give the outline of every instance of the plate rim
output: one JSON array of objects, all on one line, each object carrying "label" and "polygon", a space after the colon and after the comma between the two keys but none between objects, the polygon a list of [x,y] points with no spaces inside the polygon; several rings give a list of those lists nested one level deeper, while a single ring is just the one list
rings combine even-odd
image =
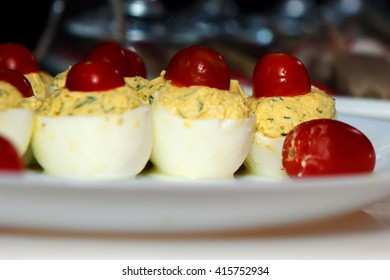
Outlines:
[{"label": "plate rim", "polygon": [[[370,174],[348,175],[317,177],[295,180],[289,179],[277,179],[269,180],[253,175],[235,179],[209,180],[193,180],[165,177],[165,179],[143,177],[139,179],[124,180],[119,182],[115,181],[93,182],[41,177],[33,172],[20,175],[0,173],[0,196],[14,199],[3,208],[12,211],[18,204],[18,196],[22,196],[22,201],[28,201],[29,194],[46,205],[35,205],[34,201],[30,201],[25,214],[22,209],[18,209],[18,220],[13,221],[0,213],[0,226],[23,227],[30,227],[35,225],[39,228],[67,230],[122,232],[149,232],[187,232],[244,229],[252,226],[242,226],[246,222],[238,221],[227,224],[222,221],[210,227],[210,217],[208,227],[199,221],[195,226],[191,227],[188,220],[182,225],[176,223],[171,227],[167,225],[160,225],[156,219],[147,221],[145,226],[135,217],[127,218],[137,223],[134,227],[130,224],[122,225],[124,217],[119,217],[111,221],[108,217],[103,222],[94,217],[85,225],[81,224],[90,214],[89,210],[79,206],[78,210],[85,211],[73,221],[53,219],[53,213],[42,214],[52,218],[45,222],[42,216],[37,226],[34,221],[43,206],[56,207],[55,202],[60,202],[62,210],[73,203],[72,198],[76,193],[88,198],[85,202],[91,204],[97,204],[91,199],[98,198],[100,202],[104,195],[111,195],[111,199],[123,196],[128,198],[132,196],[155,199],[160,195],[164,196],[165,202],[169,202],[170,196],[186,198],[196,194],[198,198],[221,197],[219,204],[225,201],[231,201],[241,196],[252,199],[251,209],[253,210],[253,199],[262,195],[283,193],[285,197],[293,193],[295,195],[306,194],[310,196],[327,190],[330,195],[337,195],[338,191],[347,191],[354,189],[365,195],[370,190],[370,197],[360,197],[352,202],[348,201],[349,206],[356,210],[356,205],[363,207],[390,195],[390,172],[384,170]],[[139,211],[142,203],[136,200],[135,205],[129,205],[122,199],[119,205],[112,205],[114,209],[107,212],[116,214],[115,207],[124,206],[126,211],[134,210]],[[170,213],[175,219],[180,220],[175,212],[174,205],[186,205],[179,201],[168,205],[163,205],[165,213]],[[55,201],[48,201],[38,197],[42,193],[46,194]],[[263,227],[269,227],[269,216],[264,221],[260,219]],[[275,226],[285,225],[285,219],[281,219],[279,211],[279,224]],[[341,107],[340,113],[354,117],[359,114],[344,113]],[[255,213],[250,213],[248,218],[253,223]],[[57,213],[57,215],[69,218],[68,213]],[[376,106],[387,106],[390,112],[390,102]],[[374,119],[379,122],[383,121],[390,125],[390,121]],[[219,215],[214,213],[212,217],[217,220]],[[149,211],[153,211],[158,215],[158,208]],[[334,210],[328,210],[327,214],[336,212]],[[103,223],[106,227],[101,228],[99,223]],[[193,201],[190,209],[195,209]],[[207,203],[210,210],[211,201]],[[365,118],[371,118],[366,116],[358,116]],[[94,209],[100,205],[93,205]],[[306,215],[306,221],[310,220]],[[364,100],[353,100],[359,102]],[[226,205],[221,206],[226,209]]]}]

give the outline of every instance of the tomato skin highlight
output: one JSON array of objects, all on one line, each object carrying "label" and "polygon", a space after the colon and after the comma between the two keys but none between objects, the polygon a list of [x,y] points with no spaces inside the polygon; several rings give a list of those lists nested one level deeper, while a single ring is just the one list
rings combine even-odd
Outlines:
[{"label": "tomato skin highlight", "polygon": [[167,66],[164,78],[171,81],[172,84],[179,87],[187,87],[195,85],[200,86],[205,86],[222,90],[228,90],[230,87],[230,71],[227,63],[220,53],[210,48],[203,46],[195,45],[183,49],[177,52],[172,58]]},{"label": "tomato skin highlight", "polygon": [[295,178],[300,178],[312,176],[335,175],[341,175],[363,173],[372,173],[375,167],[376,160],[376,156],[374,148],[370,140],[361,131],[350,125],[340,121],[332,119],[317,119],[304,122],[298,125],[289,132],[285,139],[282,152],[282,158],[283,166],[290,177]]},{"label": "tomato skin highlight", "polygon": [[16,70],[20,72],[25,75],[25,74],[36,73],[40,72],[40,68],[37,60],[32,52],[26,47],[20,44],[16,43],[2,43],[0,46],[0,68],[4,68],[9,69]]},{"label": "tomato skin highlight", "polygon": [[27,98],[33,96],[34,96],[34,91],[33,93],[32,87],[29,81],[23,74],[18,71],[10,69],[0,69],[0,81],[3,81],[8,83],[14,86],[21,93],[23,97]]},{"label": "tomato skin highlight", "polygon": [[0,172],[11,172],[20,173],[24,171],[25,169],[24,163],[13,144],[6,138],[0,135]]},{"label": "tomato skin highlight", "polygon": [[96,91],[98,92],[110,90],[119,87],[126,85],[124,79],[117,69],[110,64],[103,61],[96,60],[89,62],[81,62],[73,66],[69,71],[66,80],[65,87],[72,91],[78,91],[85,92]]},{"label": "tomato skin highlight", "polygon": [[256,98],[264,97],[293,96],[301,95],[310,92],[311,86],[310,78],[307,70],[304,64],[297,58],[289,54],[280,52],[272,52],[259,59],[255,66],[252,77],[252,88],[253,96]]}]

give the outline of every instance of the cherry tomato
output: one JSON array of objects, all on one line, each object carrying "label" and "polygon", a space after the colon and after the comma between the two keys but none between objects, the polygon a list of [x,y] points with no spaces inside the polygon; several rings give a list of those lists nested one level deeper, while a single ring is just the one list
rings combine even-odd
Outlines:
[{"label": "cherry tomato", "polygon": [[354,127],[346,123],[332,119],[317,119],[304,122],[296,126],[288,133],[285,139],[282,152],[282,159],[283,165],[287,173],[291,177],[303,177],[321,175],[334,175],[358,173],[369,173],[373,172],[376,161],[376,155],[372,144],[368,138],[360,131]]},{"label": "cherry tomato", "polygon": [[126,56],[130,65],[130,72],[129,77],[139,76],[144,78],[148,77],[147,76],[146,66],[142,57],[136,52],[132,50],[128,49],[124,49],[125,51]]},{"label": "cherry tomato", "polygon": [[220,53],[210,48],[202,46],[191,46],[181,50],[175,54],[168,64],[165,75],[165,80],[170,80],[173,85],[181,87],[186,87],[194,85],[206,86],[223,90],[228,90],[230,86],[230,72],[227,63]]},{"label": "cherry tomato", "polygon": [[7,138],[0,135],[0,172],[21,172],[25,169],[23,161],[17,151],[14,145]]},{"label": "cherry tomato", "polygon": [[2,43],[0,46],[0,68],[4,68],[16,70],[23,74],[36,73],[40,71],[39,65],[33,53],[29,49],[22,45],[17,43]]},{"label": "cherry tomato", "polygon": [[69,70],[66,81],[65,86],[71,91],[83,91],[87,92],[92,91],[103,91],[110,90],[115,88],[120,87],[125,85],[124,79],[117,69],[110,64],[100,60],[96,60],[89,62],[81,62],[75,65]]},{"label": "cherry tomato", "polygon": [[27,98],[33,96],[34,96],[33,90],[31,85],[29,81],[23,74],[18,71],[10,69],[0,69],[0,81],[3,81],[8,83],[14,86],[21,93],[23,97]]},{"label": "cherry tomato", "polygon": [[307,70],[304,64],[300,60],[293,56],[286,53],[278,52],[273,52],[264,56],[257,62],[252,75],[252,85],[253,95],[255,98],[264,97],[287,96],[292,96],[301,95],[310,92],[311,88],[310,78]]},{"label": "cherry tomato", "polygon": [[112,41],[103,42],[98,44],[93,48],[82,58],[81,62],[84,62],[96,60],[102,60],[113,65],[114,67],[118,69],[119,73],[124,77],[130,77],[131,73],[131,69],[125,52],[116,42]]}]

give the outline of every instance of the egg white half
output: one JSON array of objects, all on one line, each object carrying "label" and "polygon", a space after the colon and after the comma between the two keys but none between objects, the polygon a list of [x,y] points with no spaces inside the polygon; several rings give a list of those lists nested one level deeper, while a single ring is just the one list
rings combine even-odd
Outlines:
[{"label": "egg white half", "polygon": [[151,109],[149,105],[143,105],[119,115],[79,116],[37,116],[32,141],[32,148],[35,158],[47,174],[58,177],[74,179],[103,180],[130,178],[134,177],[142,171],[149,159],[152,147],[153,135],[153,127]]},{"label": "egg white half", "polygon": [[253,143],[244,164],[249,172],[249,173],[267,177],[276,178],[283,178],[287,176],[282,164],[282,154],[283,144],[286,137],[271,138],[264,135],[260,132],[256,132],[254,138]]},{"label": "egg white half", "polygon": [[17,150],[21,156],[25,154],[26,151],[29,146],[32,134],[35,112],[30,109],[14,108],[10,108],[0,112],[0,133],[9,139],[14,145]]},{"label": "egg white half", "polygon": [[154,142],[151,157],[151,161],[154,165],[156,171],[161,174],[177,177],[198,179],[223,179],[232,178],[244,161],[247,156],[252,143],[255,126],[255,115],[242,120],[226,119],[227,120],[212,119],[187,120],[170,113],[161,106],[155,106],[153,111],[154,121]]}]

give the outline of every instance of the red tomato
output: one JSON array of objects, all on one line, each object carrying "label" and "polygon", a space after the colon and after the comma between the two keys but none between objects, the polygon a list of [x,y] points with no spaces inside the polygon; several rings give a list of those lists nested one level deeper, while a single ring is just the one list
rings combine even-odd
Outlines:
[{"label": "red tomato", "polygon": [[301,95],[310,92],[311,88],[310,78],[307,70],[304,64],[300,60],[293,56],[286,53],[277,52],[273,52],[262,57],[256,64],[252,77],[252,85],[253,95],[255,98],[264,97],[287,96],[292,96]]},{"label": "red tomato", "polygon": [[114,67],[118,69],[119,73],[124,77],[130,77],[131,73],[131,69],[125,52],[116,42],[112,41],[104,42],[98,44],[93,48],[82,58],[81,62],[86,62],[96,60],[102,60],[113,65]]},{"label": "red tomato", "polygon": [[287,173],[291,177],[303,177],[321,175],[335,175],[357,173],[369,173],[373,172],[376,161],[376,155],[372,144],[368,138],[360,131],[354,127],[341,121],[330,119],[317,119],[301,123],[291,130],[287,135],[284,142],[282,154],[282,159],[283,165]]},{"label": "red tomato", "polygon": [[170,61],[167,67],[165,75],[165,80],[170,80],[173,85],[181,87],[186,87],[194,85],[206,86],[223,90],[228,90],[230,86],[230,72],[227,63],[220,53],[210,48],[202,46],[192,46],[183,49],[176,53]]},{"label": "red tomato", "polygon": [[0,69],[0,81],[3,81],[8,83],[12,85],[19,90],[19,91],[22,95],[22,96],[27,98],[33,96],[34,96],[34,94],[31,85],[29,81],[23,74],[18,71],[10,69]]},{"label": "red tomato", "polygon": [[130,73],[129,77],[139,76],[144,78],[148,77],[147,76],[146,66],[142,57],[136,52],[132,50],[128,49],[124,49],[125,51],[126,56],[130,65]]},{"label": "red tomato", "polygon": [[120,87],[125,85],[124,79],[117,69],[110,64],[100,60],[97,60],[89,62],[81,62],[73,66],[68,72],[65,86],[71,91],[83,91],[87,92],[92,91],[103,91],[110,90],[115,88]]},{"label": "red tomato", "polygon": [[0,68],[4,68],[16,70],[23,74],[36,73],[40,71],[39,65],[33,53],[29,49],[22,45],[17,43],[2,43],[0,46]]},{"label": "red tomato", "polygon": [[7,138],[0,135],[0,172],[20,172],[24,171],[24,164],[14,145],[10,142]]}]

